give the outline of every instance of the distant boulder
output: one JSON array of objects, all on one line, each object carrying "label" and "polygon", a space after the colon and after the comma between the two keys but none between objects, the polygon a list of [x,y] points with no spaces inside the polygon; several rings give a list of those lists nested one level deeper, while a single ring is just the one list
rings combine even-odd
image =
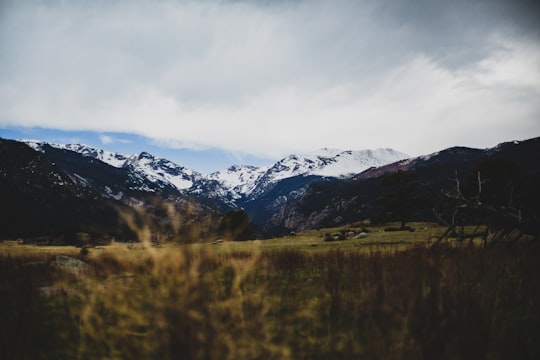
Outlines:
[{"label": "distant boulder", "polygon": [[77,276],[94,272],[94,268],[90,265],[78,259],[66,256],[61,255],[56,257],[55,261],[53,262],[53,266],[58,269],[64,272],[72,274]]}]

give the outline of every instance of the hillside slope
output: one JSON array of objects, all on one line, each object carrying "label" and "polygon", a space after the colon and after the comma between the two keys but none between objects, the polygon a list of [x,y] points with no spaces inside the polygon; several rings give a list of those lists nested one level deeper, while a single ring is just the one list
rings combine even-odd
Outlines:
[{"label": "hillside slope", "polygon": [[130,166],[115,167],[97,158],[66,149],[42,144],[37,151],[24,143],[0,139],[0,193],[2,200],[0,208],[0,238],[31,238],[41,236],[48,236],[68,243],[73,240],[74,234],[84,232],[103,239],[115,238],[134,241],[151,228],[153,235],[165,239],[181,241],[194,241],[214,230],[219,222],[219,213],[182,193],[174,186],[143,176]]},{"label": "hillside slope", "polygon": [[476,171],[481,171],[484,176],[484,195],[489,194],[490,187],[503,195],[516,206],[520,206],[527,215],[540,221],[540,194],[538,185],[540,181],[540,137],[524,141],[504,143],[492,148],[483,150],[461,147],[450,148],[425,156],[399,161],[382,167],[369,169],[351,179],[345,180],[334,180],[312,184],[300,198],[283,206],[267,225],[274,233],[330,226],[341,225],[365,219],[374,219],[381,215],[381,208],[378,200],[386,190],[381,184],[381,179],[386,175],[399,171],[413,173],[422,186],[425,197],[431,197],[432,201],[421,207],[410,206],[410,219],[434,221],[433,207],[437,206],[437,198],[441,191],[450,192],[455,191],[455,178],[459,179],[462,184],[468,184],[476,180]]}]

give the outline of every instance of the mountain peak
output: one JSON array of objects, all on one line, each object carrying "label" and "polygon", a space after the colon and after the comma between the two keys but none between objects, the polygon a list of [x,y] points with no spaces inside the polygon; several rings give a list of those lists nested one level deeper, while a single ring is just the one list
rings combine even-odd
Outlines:
[{"label": "mountain peak", "polygon": [[156,157],[149,153],[145,151],[143,151],[137,155],[137,158],[140,160],[145,159],[152,160],[156,159]]},{"label": "mountain peak", "polygon": [[371,167],[384,165],[410,157],[405,154],[392,149],[358,150],[345,150],[324,148],[306,155],[291,155],[277,162],[272,168],[280,172],[278,178],[290,177],[298,175],[315,175],[327,177],[347,177],[361,172]]},{"label": "mountain peak", "polygon": [[323,148],[304,155],[292,154],[271,165],[263,167],[258,167],[242,165],[234,165],[220,171],[210,174],[207,178],[218,182],[234,198],[238,198],[262,191],[267,187],[281,180],[298,176],[347,177],[357,174],[371,167],[384,165],[407,158],[407,155],[392,149],[363,150],[359,151]]},{"label": "mountain peak", "polygon": [[314,156],[318,157],[329,158],[334,157],[341,153],[342,153],[347,150],[332,148],[324,147],[317,149],[313,150],[303,153],[299,153],[295,156]]},{"label": "mountain peak", "polygon": [[[274,184],[282,180],[299,176],[315,176],[329,178],[345,178],[353,176],[371,167],[377,167],[408,158],[408,155],[389,148],[381,148],[373,150],[345,150],[333,148],[324,148],[305,154],[292,154],[271,165],[261,167],[246,165],[233,165],[225,169],[211,174],[205,177],[198,173],[165,159],[157,157],[145,151],[130,156],[93,148],[87,145],[79,144],[60,145],[48,144],[53,147],[77,152],[85,156],[94,158],[118,168],[129,168],[138,178],[147,180],[161,188],[175,188],[179,190],[201,190],[209,181],[213,181],[214,192],[226,194],[230,199],[237,199],[263,192]],[[33,142],[26,142],[30,146],[43,152],[44,143]]]},{"label": "mountain peak", "polygon": [[181,190],[190,188],[196,180],[202,176],[198,173],[165,159],[159,158],[149,153],[144,151],[138,154],[130,155],[121,154],[94,148],[88,145],[82,144],[57,144],[35,141],[23,141],[29,146],[37,151],[44,152],[44,146],[48,145],[54,148],[76,152],[84,156],[94,158],[114,167],[119,168],[130,168],[133,172],[157,185],[162,188],[167,187],[172,187]]}]

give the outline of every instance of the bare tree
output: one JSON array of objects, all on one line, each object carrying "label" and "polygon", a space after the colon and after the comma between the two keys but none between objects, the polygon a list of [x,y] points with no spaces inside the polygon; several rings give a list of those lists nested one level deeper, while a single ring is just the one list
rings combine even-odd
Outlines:
[{"label": "bare tree", "polygon": [[455,177],[451,179],[454,183],[452,191],[440,191],[439,196],[442,209],[434,208],[433,212],[438,221],[445,225],[447,229],[442,235],[436,237],[436,244],[454,237],[459,245],[468,240],[471,245],[475,239],[482,239],[485,246],[488,242],[499,242],[505,240],[517,241],[527,235],[537,236],[537,229],[528,225],[534,222],[534,210],[529,213],[533,218],[524,219],[522,208],[515,197],[516,188],[519,184],[516,171],[507,164],[499,162],[491,162],[479,167],[464,185],[456,171]]}]

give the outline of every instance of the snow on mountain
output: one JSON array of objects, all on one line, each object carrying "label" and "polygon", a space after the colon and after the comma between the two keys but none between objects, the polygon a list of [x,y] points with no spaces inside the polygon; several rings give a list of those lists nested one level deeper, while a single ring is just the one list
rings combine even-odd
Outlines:
[{"label": "snow on mountain", "polygon": [[58,144],[42,142],[38,141],[26,140],[25,143],[37,151],[43,152],[43,146],[46,145],[59,149],[73,151],[81,154],[85,156],[94,158],[113,166],[118,168],[122,168],[129,156],[128,155],[111,152],[104,150],[94,148],[87,145],[81,144]]},{"label": "snow on mountain", "polygon": [[390,149],[385,149],[350,151],[324,148],[305,155],[290,155],[272,165],[263,167],[245,166],[234,166],[211,174],[207,177],[218,182],[236,198],[258,192],[269,184],[275,183],[281,180],[301,175],[314,175],[326,177],[349,177],[359,173],[371,167],[377,167],[408,158],[406,154]]},{"label": "snow on mountain", "polygon": [[143,151],[142,153],[131,156],[125,161],[123,167],[129,167],[135,172],[155,183],[162,183],[166,185],[172,185],[178,189],[181,190],[187,189],[193,186],[194,182],[202,177],[202,175],[188,168],[178,165],[166,159],[156,157]]},{"label": "snow on mountain", "polygon": [[85,156],[93,157],[112,166],[119,168],[123,167],[123,166],[128,158],[128,155],[93,148],[89,146],[80,144],[67,144],[63,145],[58,145],[58,148],[74,151],[80,153]]},{"label": "snow on mountain", "polygon": [[303,155],[291,155],[281,160],[272,166],[267,173],[273,182],[283,179],[300,175],[315,175],[327,177],[349,177],[370,168],[384,165],[407,158],[409,156],[391,149],[362,150],[356,151],[347,151],[325,148],[309,154]]},{"label": "snow on mountain", "polygon": [[235,165],[228,168],[211,174],[207,176],[207,179],[217,181],[225,191],[229,193],[232,198],[238,198],[245,194],[251,193],[257,185],[260,178],[265,174],[269,167],[260,167],[244,165]]},{"label": "snow on mountain", "polygon": [[[55,144],[36,141],[25,141],[26,144],[38,151],[43,152],[43,145],[49,145],[55,148],[77,152],[85,156],[97,159],[114,167],[119,168],[128,168],[136,174],[139,178],[149,180],[162,188],[168,186],[172,186],[180,190],[184,190],[190,188],[196,180],[202,177],[202,175],[185,167],[176,164],[168,160],[157,157],[145,152],[139,154],[129,155],[121,154],[94,148],[90,146],[82,144]],[[149,190],[145,188],[143,190]]]},{"label": "snow on mountain", "polygon": [[349,177],[359,173],[371,167],[377,167],[408,158],[410,156],[392,149],[385,148],[385,149],[366,150],[354,151],[343,151],[330,158],[332,159],[328,162],[326,157],[319,155],[315,155],[322,163],[320,167],[312,173],[316,175],[331,177]]},{"label": "snow on mountain", "polygon": [[26,144],[30,147],[36,151],[40,152],[44,152],[43,151],[42,147],[48,143],[32,140],[22,140],[20,141]]},{"label": "snow on mountain", "polygon": [[[377,167],[408,158],[406,154],[390,149],[347,151],[325,148],[303,155],[290,155],[271,165],[260,167],[244,165],[235,165],[204,177],[199,173],[162,158],[157,157],[145,152],[133,155],[120,154],[98,149],[83,144],[47,144],[53,147],[76,152],[99,160],[117,168],[128,168],[139,183],[144,183],[144,178],[160,188],[173,187],[179,190],[187,190],[194,195],[226,198],[233,201],[248,196],[256,196],[265,192],[271,185],[288,178],[312,175],[326,177],[350,177],[372,167]],[[44,152],[43,147],[47,143],[32,141],[25,142],[36,150]]]}]

